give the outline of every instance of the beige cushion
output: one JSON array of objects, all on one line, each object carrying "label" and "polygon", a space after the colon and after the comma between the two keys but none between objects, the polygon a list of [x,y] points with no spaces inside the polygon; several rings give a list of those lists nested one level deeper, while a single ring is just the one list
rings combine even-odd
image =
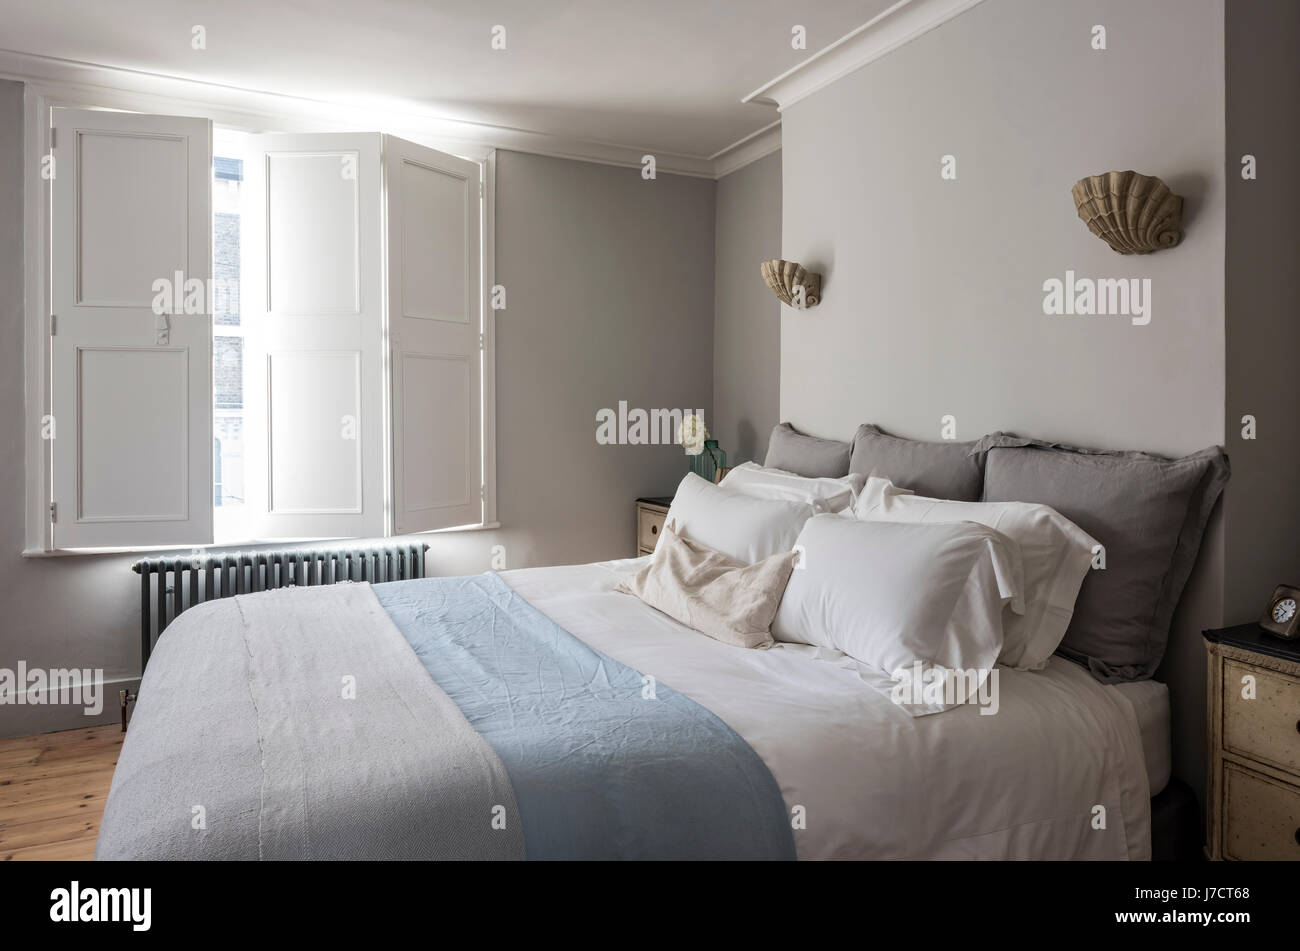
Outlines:
[{"label": "beige cushion", "polygon": [[773,643],[769,628],[788,583],[797,553],[793,551],[774,554],[754,564],[746,564],[678,535],[672,522],[663,526],[652,562],[619,585],[619,590],[632,594],[676,620],[725,643],[747,648],[769,648]]}]

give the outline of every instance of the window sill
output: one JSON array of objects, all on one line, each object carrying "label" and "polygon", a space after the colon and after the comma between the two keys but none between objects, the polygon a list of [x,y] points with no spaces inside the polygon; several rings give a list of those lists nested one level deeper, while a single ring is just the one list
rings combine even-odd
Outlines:
[{"label": "window sill", "polygon": [[273,546],[314,546],[337,543],[337,547],[348,547],[348,542],[363,542],[367,545],[393,543],[402,538],[493,530],[502,527],[499,521],[459,526],[426,532],[397,535],[383,539],[316,538],[284,539],[252,539],[241,542],[224,542],[217,544],[193,546],[189,548],[173,546],[69,549],[40,549],[26,548],[21,553],[23,558],[56,558],[73,556],[134,554],[144,556],[170,552],[191,551],[195,548],[207,553],[266,548]]}]

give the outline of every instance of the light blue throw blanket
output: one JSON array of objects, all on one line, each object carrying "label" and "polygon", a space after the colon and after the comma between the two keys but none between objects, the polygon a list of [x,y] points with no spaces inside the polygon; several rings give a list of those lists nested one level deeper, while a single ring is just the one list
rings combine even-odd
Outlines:
[{"label": "light blue throw blanket", "polygon": [[514,789],[529,859],[794,859],[795,853],[789,815],[777,784],[762,760],[732,729],[699,704],[659,683],[649,699],[641,674],[590,648],[540,612],[492,572],[470,577],[425,579],[374,585],[373,592],[434,679],[503,761]]}]

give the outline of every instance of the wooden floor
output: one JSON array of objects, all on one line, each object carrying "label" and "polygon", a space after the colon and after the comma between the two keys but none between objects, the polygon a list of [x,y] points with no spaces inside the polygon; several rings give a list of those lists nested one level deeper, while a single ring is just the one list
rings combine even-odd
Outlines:
[{"label": "wooden floor", "polygon": [[124,735],[119,725],[107,725],[85,729],[0,740],[0,861],[92,859],[98,828]]}]

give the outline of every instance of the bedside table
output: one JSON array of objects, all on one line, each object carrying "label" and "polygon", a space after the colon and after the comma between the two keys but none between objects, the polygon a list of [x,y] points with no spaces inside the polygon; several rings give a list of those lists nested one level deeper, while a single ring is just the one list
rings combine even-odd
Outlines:
[{"label": "bedside table", "polygon": [[636,528],[637,556],[649,554],[653,552],[673,499],[673,497],[646,497],[636,499]]},{"label": "bedside table", "polygon": [[1209,759],[1207,783],[1207,857],[1216,860],[1300,860],[1300,643],[1275,638],[1253,623],[1204,633],[1208,654],[1208,699]]}]

